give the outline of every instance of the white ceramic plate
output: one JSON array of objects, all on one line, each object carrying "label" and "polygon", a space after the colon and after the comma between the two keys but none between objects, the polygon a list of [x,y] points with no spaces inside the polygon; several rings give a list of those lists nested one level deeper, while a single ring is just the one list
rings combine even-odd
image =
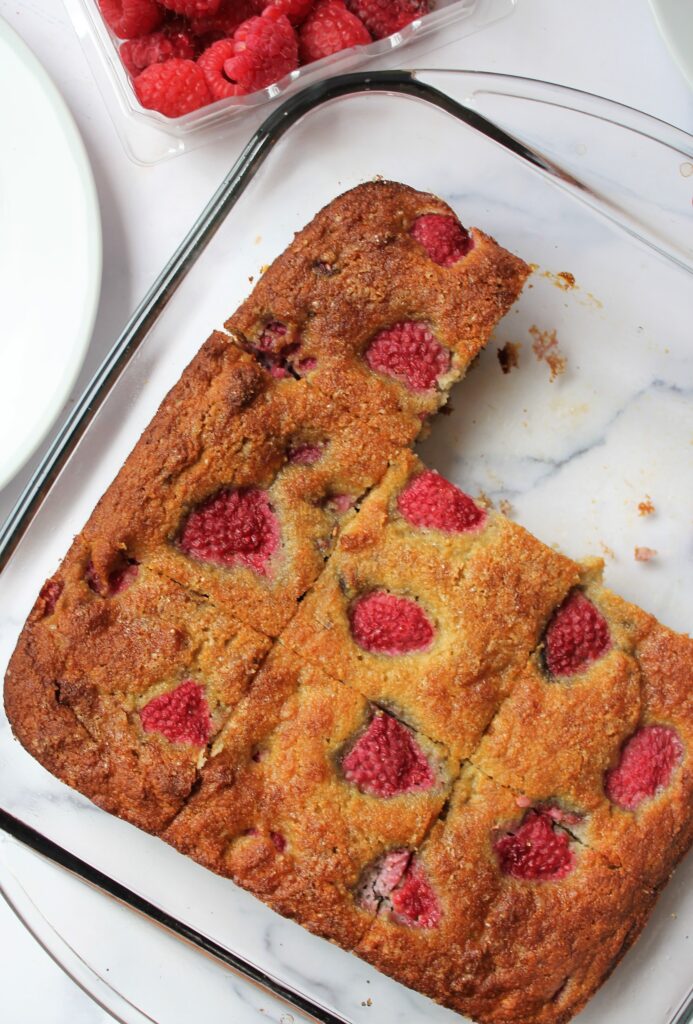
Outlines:
[{"label": "white ceramic plate", "polygon": [[649,0],[658,27],[672,55],[689,83],[693,88],[693,4],[688,0]]},{"label": "white ceramic plate", "polygon": [[89,343],[100,292],[102,251],[99,205],[90,165],[81,139],[67,107],[41,65],[19,37],[0,18],[0,196],[0,483],[3,487],[37,448],[55,421],[75,381]]}]

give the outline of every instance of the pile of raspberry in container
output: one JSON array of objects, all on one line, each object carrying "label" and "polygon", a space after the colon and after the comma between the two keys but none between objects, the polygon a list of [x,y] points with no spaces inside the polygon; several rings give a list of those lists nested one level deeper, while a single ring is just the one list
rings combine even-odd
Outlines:
[{"label": "pile of raspberry in container", "polygon": [[174,119],[221,99],[246,95],[268,87],[296,69],[353,46],[365,45],[393,34],[429,12],[432,0],[95,0],[109,28],[118,38],[120,55],[141,104]]}]

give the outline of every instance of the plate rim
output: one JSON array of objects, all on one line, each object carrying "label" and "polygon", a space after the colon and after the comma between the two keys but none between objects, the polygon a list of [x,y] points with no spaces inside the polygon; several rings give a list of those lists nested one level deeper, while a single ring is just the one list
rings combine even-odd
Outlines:
[{"label": "plate rim", "polygon": [[83,301],[81,320],[76,332],[79,341],[72,346],[72,358],[68,360],[51,396],[27,437],[0,468],[0,491],[10,483],[43,443],[57,420],[73,389],[83,365],[92,338],[101,294],[103,263],[103,239],[100,206],[93,172],[85,145],[74,118],[59,90],[37,56],[5,19],[0,16],[0,49],[5,45],[16,54],[29,73],[40,86],[41,92],[73,158],[76,172],[80,182],[86,213],[87,229],[85,233],[88,251],[88,278]]},{"label": "plate rim", "polygon": [[[677,30],[686,17],[683,3],[679,8],[669,0],[648,0],[658,30],[672,58],[689,85],[693,88],[693,51],[689,51],[681,42],[681,35]],[[689,15],[691,22],[691,35],[693,38],[693,12]]]}]

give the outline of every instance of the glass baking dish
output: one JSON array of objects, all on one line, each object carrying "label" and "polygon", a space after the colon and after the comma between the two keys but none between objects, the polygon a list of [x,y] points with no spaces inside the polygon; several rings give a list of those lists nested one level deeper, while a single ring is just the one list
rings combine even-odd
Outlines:
[{"label": "glass baking dish", "polygon": [[[96,0],[63,0],[110,115],[128,154],[134,161],[146,164],[180,154],[217,138],[242,116],[250,117],[253,129],[267,113],[267,106],[294,93],[305,86],[368,63],[382,68],[392,66],[392,57],[400,63],[399,50],[426,39],[430,45],[437,46],[469,35],[511,13],[518,0],[435,0],[432,12],[385,39],[337,53],[296,70],[274,84],[248,96],[222,100],[179,118],[172,119],[141,106],[118,54],[119,41],[109,29],[100,14]],[[412,55],[417,58],[427,49],[419,44]]]},{"label": "glass baking dish", "polygon": [[[605,556],[607,583],[675,628],[686,630],[693,594],[689,539],[691,358],[688,327],[693,300],[689,165],[693,139],[671,127],[602,99],[545,84],[490,74],[418,71],[346,76],[303,91],[272,117],[254,138],[134,315],[100,373],[76,407],[0,536],[0,666],[3,670],[33,599],[170,387],[203,340],[247,294],[248,278],[259,273],[321,205],[346,188],[379,174],[441,194],[467,224],[478,224],[537,266],[529,286],[452,400],[452,414],[439,418],[420,450],[426,460],[466,489],[510,504],[513,517],[572,556]],[[279,917],[243,892],[95,806],[48,775],[12,739],[5,717],[0,720],[0,807],[87,864],[93,882],[104,872],[112,890],[188,940],[187,946],[28,851],[8,834],[0,841],[0,875],[5,895],[37,937],[71,975],[120,1021],[188,1022],[193,991],[198,1014],[247,1024],[263,1018],[281,1024],[309,1020],[374,1024],[453,1023],[461,1018],[386,978],[357,959]],[[664,892],[640,941],[580,1016],[581,1024],[683,1024],[693,1017],[690,934],[693,917],[693,860],[687,859]],[[554,381],[542,353],[550,342],[566,359],[566,369]],[[508,341],[518,345],[518,367],[505,375],[496,354]],[[646,564],[633,558],[640,545],[659,552]],[[656,514],[639,516],[638,505],[650,498]],[[193,947],[231,962],[231,973]],[[261,988],[239,976],[250,973]]]}]

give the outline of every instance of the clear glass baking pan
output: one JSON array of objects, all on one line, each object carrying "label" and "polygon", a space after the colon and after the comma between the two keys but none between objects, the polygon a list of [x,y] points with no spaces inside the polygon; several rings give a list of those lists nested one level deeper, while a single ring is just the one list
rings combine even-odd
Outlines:
[{"label": "clear glass baking pan", "polygon": [[[367,63],[382,68],[392,66],[392,57],[400,64],[399,50],[426,41],[429,48],[467,36],[512,13],[518,0],[435,0],[432,11],[393,35],[365,46],[350,48],[298,69],[274,84],[251,95],[222,100],[174,120],[140,105],[118,51],[119,43],[102,18],[95,0],[63,0],[115,127],[130,157],[140,163],[152,163],[177,155],[220,137],[241,115],[253,122],[254,128],[268,112],[268,105],[285,98],[306,86]],[[414,64],[422,62],[417,59],[427,47],[418,45],[412,54]]]},{"label": "clear glass baking pan", "polygon": [[[548,543],[556,543],[573,556],[604,556],[607,583],[681,631],[689,628],[693,594],[690,539],[693,355],[690,344],[693,274],[690,167],[693,139],[672,127],[604,100],[546,84],[488,74],[420,71],[344,76],[297,94],[256,135],[124,330],[106,363],[71,415],[0,536],[0,666],[3,670],[39,586],[51,572],[173,382],[203,340],[247,293],[250,282],[318,208],[339,192],[378,174],[442,194],[467,224],[480,225],[537,266],[525,293],[452,399],[452,414],[439,418],[421,449],[424,458],[472,493],[483,492]],[[187,1024],[193,1006],[198,1017],[242,1024],[303,1022],[390,1024],[452,1024],[460,1018],[373,971],[361,961],[280,918],[247,894],[89,803],[44,772],[11,738],[8,722],[0,720],[0,877],[5,896],[51,955],[117,1019],[129,1023]],[[687,858],[666,889],[641,939],[579,1018],[580,1024],[682,1024],[693,1019],[691,933],[693,922],[693,859]],[[509,342],[517,346],[518,366],[504,375],[497,352]],[[76,880],[55,859],[120,899],[119,903]],[[565,370],[552,381],[546,349],[565,358]],[[648,563],[634,559],[636,546],[658,552]],[[649,500],[656,511],[643,517],[638,505]],[[7,813],[36,831],[32,834],[8,820]]]}]

